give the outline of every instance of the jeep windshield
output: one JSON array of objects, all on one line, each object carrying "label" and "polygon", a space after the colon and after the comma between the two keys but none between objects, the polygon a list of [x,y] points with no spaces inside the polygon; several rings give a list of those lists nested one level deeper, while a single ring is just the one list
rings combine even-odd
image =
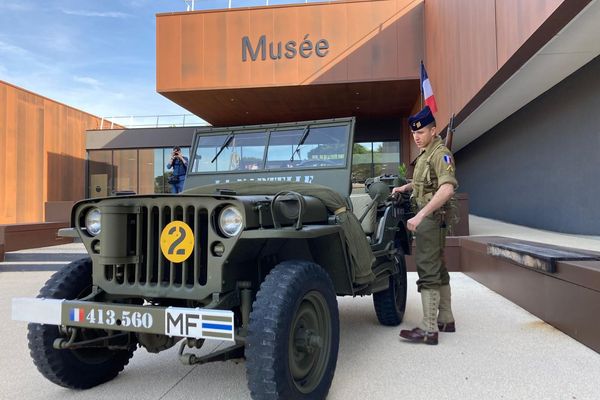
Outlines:
[{"label": "jeep windshield", "polygon": [[324,126],[300,126],[292,128],[268,129],[250,132],[238,131],[226,132],[214,135],[202,135],[198,137],[191,170],[192,173],[236,172],[266,170],[282,170],[316,168],[346,167],[348,144],[348,124]]},{"label": "jeep windshield", "polygon": [[341,118],[328,120],[235,127],[211,127],[201,128],[196,131],[192,148],[190,164],[185,182],[184,190],[204,185],[246,181],[285,181],[322,184],[329,187],[344,195],[348,195],[350,186],[351,155],[354,126],[354,118]]}]

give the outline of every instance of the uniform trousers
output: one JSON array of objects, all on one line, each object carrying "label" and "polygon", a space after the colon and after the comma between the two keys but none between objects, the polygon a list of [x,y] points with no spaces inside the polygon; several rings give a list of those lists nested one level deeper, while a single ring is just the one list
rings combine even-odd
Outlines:
[{"label": "uniform trousers", "polygon": [[441,227],[442,217],[440,213],[433,213],[424,218],[415,231],[416,248],[415,257],[416,266],[419,278],[417,282],[418,291],[425,289],[439,290],[440,286],[449,285],[450,277],[445,265],[444,256],[445,238],[447,233],[447,229]]}]

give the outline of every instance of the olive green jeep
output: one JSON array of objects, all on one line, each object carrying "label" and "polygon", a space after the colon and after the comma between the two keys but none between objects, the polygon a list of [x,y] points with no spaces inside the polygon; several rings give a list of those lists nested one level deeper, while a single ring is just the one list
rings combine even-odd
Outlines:
[{"label": "olive green jeep", "polygon": [[[390,188],[401,183],[389,176],[367,180],[364,192],[350,195],[354,118],[228,128],[200,128],[195,134],[183,193],[122,196],[80,201],[72,209],[71,226],[59,234],[80,238],[90,256],[69,264],[50,278],[36,298],[13,298],[13,319],[28,321],[29,348],[35,365],[48,380],[68,388],[87,389],[114,378],[128,362],[138,345],[155,354],[181,342],[178,356],[183,363],[194,364],[245,358],[249,388],[253,399],[321,399],[327,396],[336,366],[340,331],[336,296],[372,295],[376,314],[381,325],[399,325],[404,314],[407,291],[405,257],[411,247],[404,223],[410,215],[407,199],[392,197]],[[194,353],[208,339],[231,343],[222,350],[201,356]]]}]

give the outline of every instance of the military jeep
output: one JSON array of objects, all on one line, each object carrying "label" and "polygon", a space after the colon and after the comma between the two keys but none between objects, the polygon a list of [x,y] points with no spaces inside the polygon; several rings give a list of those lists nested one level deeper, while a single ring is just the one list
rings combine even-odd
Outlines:
[{"label": "military jeep", "polygon": [[[406,299],[406,271],[404,258],[411,246],[404,224],[410,213],[405,198],[392,198],[390,188],[400,183],[389,177],[368,180],[362,193],[351,194],[351,165],[354,118],[226,128],[202,128],[195,133],[183,194],[130,195],[80,201],[72,209],[71,226],[59,234],[81,238],[90,257],[75,261],[53,275],[35,298],[13,299],[13,318],[29,322],[28,337],[32,359],[43,376],[61,386],[79,389],[90,388],[114,378],[128,362],[138,345],[155,354],[180,343],[179,358],[185,364],[195,364],[245,358],[249,390],[254,399],[321,399],[327,396],[336,366],[340,331],[336,296],[372,295],[376,314],[380,324],[394,326],[402,322]],[[197,351],[207,339],[230,342],[225,349],[200,356]]]}]

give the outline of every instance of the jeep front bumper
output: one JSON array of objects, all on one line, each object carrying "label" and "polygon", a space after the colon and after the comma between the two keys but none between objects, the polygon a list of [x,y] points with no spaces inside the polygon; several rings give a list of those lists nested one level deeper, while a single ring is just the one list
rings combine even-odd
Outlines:
[{"label": "jeep front bumper", "polygon": [[30,298],[14,298],[12,304],[12,320],[44,324],[68,326],[72,327],[160,334],[169,336],[235,341],[234,315],[232,311],[200,308],[187,308],[127,305],[56,299]]}]

